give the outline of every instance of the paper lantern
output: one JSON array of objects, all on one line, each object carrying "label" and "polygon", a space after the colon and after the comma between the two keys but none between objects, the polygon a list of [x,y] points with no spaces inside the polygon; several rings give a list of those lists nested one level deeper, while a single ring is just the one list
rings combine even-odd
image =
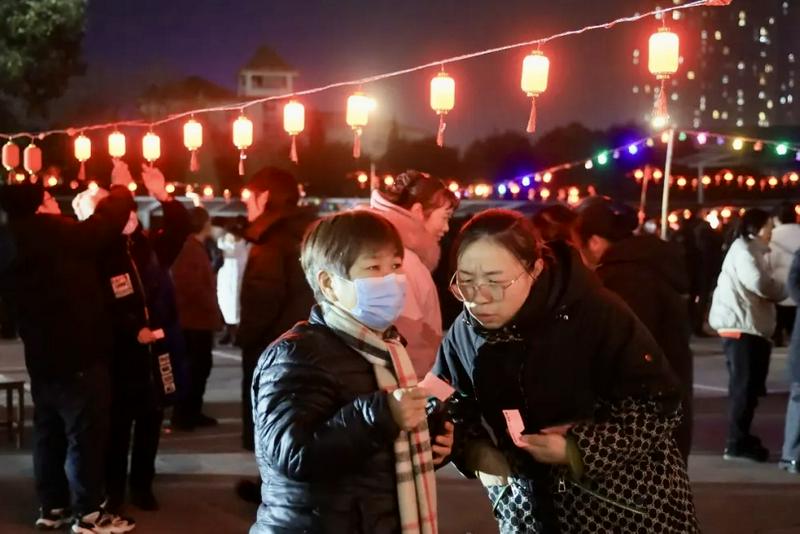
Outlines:
[{"label": "paper lantern", "polygon": [[161,157],[161,144],[159,136],[152,132],[148,132],[143,138],[142,143],[142,148],[143,158],[151,164]]},{"label": "paper lantern", "polygon": [[109,153],[112,158],[119,158],[123,157],[126,153],[126,139],[123,133],[116,131],[109,135],[108,141]]},{"label": "paper lantern", "polygon": [[653,125],[658,128],[666,127],[669,122],[667,86],[666,82],[669,77],[677,72],[680,64],[679,39],[678,35],[664,27],[651,36],[649,42],[649,57],[648,66],[651,73],[661,80],[661,87],[656,100],[653,115]]},{"label": "paper lantern", "polygon": [[527,132],[532,133],[536,130],[536,98],[547,90],[548,84],[550,61],[541,51],[534,51],[524,59],[521,82],[521,89],[532,99],[531,110],[527,127]]},{"label": "paper lantern", "polygon": [[203,145],[203,127],[199,122],[193,119],[186,122],[183,129],[184,143],[185,147],[189,150],[191,155],[190,162],[190,172],[197,172],[199,169],[199,165],[197,157],[197,150]]},{"label": "paper lantern", "polygon": [[203,196],[208,199],[213,198],[214,193],[213,188],[209,185],[210,186],[205,186],[203,190]]},{"label": "paper lantern", "polygon": [[246,156],[245,150],[251,146],[253,142],[253,123],[248,118],[242,115],[233,123],[233,141],[235,146],[240,150],[239,167],[239,175],[244,176],[245,172],[244,163]]},{"label": "paper lantern", "polygon": [[86,177],[85,167],[85,163],[91,156],[91,140],[85,135],[82,134],[75,138],[74,145],[74,156],[80,163],[80,167],[78,175],[78,179],[81,181],[85,181]]},{"label": "paper lantern", "polygon": [[291,137],[291,141],[290,158],[293,163],[298,163],[298,158],[296,140],[296,136],[300,134],[304,129],[305,125],[305,107],[299,102],[294,100],[287,103],[284,108],[284,129]]},{"label": "paper lantern", "polygon": [[373,106],[372,100],[362,92],[358,91],[349,97],[347,101],[346,122],[354,130],[354,138],[353,157],[357,159],[361,154],[361,137],[363,132],[363,128],[368,124],[370,111]]},{"label": "paper lantern", "polygon": [[26,147],[23,153],[23,165],[26,171],[31,174],[32,182],[36,181],[35,176],[42,168],[42,152],[40,148],[33,143],[32,143]]},{"label": "paper lantern", "polygon": [[20,150],[18,146],[10,140],[2,146],[2,165],[8,172],[8,178],[9,182],[12,182],[14,178],[14,169],[20,165]]},{"label": "paper lantern", "polygon": [[446,114],[454,109],[455,101],[455,82],[453,78],[443,71],[431,80],[431,88],[430,101],[431,107],[439,116],[439,126],[437,136],[437,145],[441,148],[444,144],[444,134],[446,127],[445,118]]}]

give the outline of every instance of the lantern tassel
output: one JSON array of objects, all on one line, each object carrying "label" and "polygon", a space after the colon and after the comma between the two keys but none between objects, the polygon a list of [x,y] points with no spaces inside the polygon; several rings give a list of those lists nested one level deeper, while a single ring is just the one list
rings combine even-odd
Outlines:
[{"label": "lantern tassel", "polygon": [[293,135],[292,138],[290,154],[290,158],[293,163],[297,164],[299,160],[298,157],[297,148],[296,137],[297,136]]},{"label": "lantern tassel", "polygon": [[355,128],[354,131],[353,157],[358,160],[361,156],[361,136],[362,132],[361,128]]},{"label": "lantern tassel", "polygon": [[84,161],[81,161],[78,176],[78,180],[80,181],[84,181],[86,180],[86,176],[85,163]]},{"label": "lantern tassel", "polygon": [[654,113],[654,117],[668,117],[668,100],[667,95],[666,80],[662,80],[662,83],[660,91],[655,103]]},{"label": "lantern tassel", "polygon": [[446,114],[442,113],[438,116],[440,117],[439,125],[436,142],[439,147],[444,147],[444,135],[446,128],[445,115]]},{"label": "lantern tassel", "polygon": [[198,172],[199,170],[199,163],[197,154],[197,150],[192,150],[191,152],[190,167],[190,172]]},{"label": "lantern tassel", "polygon": [[527,127],[526,131],[529,133],[534,133],[536,130],[537,115],[536,104],[536,98],[534,95],[532,98],[531,110]]},{"label": "lantern tassel", "polygon": [[239,175],[244,177],[245,173],[245,168],[244,164],[246,157],[245,151],[241,149],[240,153],[239,166]]}]

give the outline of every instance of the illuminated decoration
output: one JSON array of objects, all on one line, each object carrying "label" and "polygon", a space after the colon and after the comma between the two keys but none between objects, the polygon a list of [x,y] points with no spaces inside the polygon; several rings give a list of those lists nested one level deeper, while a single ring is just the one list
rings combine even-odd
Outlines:
[{"label": "illuminated decoration", "polygon": [[303,104],[293,99],[284,106],[284,130],[290,135],[291,139],[290,158],[293,163],[299,163],[296,139],[298,135],[304,131],[305,127],[305,108]]},{"label": "illuminated decoration", "polygon": [[183,136],[184,146],[189,150],[191,155],[190,162],[190,172],[195,172],[199,171],[199,164],[197,154],[198,149],[202,147],[203,141],[203,127],[199,122],[192,118],[184,124],[183,131]]},{"label": "illuminated decoration", "polygon": [[31,176],[31,180],[34,184],[36,181],[36,175],[42,168],[42,150],[32,142],[32,143],[27,146],[23,152],[23,167]]},{"label": "illuminated decoration", "polygon": [[752,188],[755,186],[756,182],[756,180],[752,177],[748,177],[745,183],[748,188]]},{"label": "illuminated decoration", "polygon": [[135,193],[137,189],[137,184],[134,182],[130,182],[127,187],[128,187],[129,191],[130,191],[133,193]]},{"label": "illuminated decoration", "polygon": [[142,151],[143,157],[152,166],[155,161],[161,157],[161,144],[159,136],[152,132],[148,132],[143,138],[142,143]]},{"label": "illuminated decoration", "polygon": [[346,120],[347,123],[352,129],[354,133],[353,158],[358,159],[361,155],[361,139],[363,132],[363,128],[368,124],[370,111],[373,107],[373,102],[362,91],[358,91],[350,96],[347,101]]},{"label": "illuminated decoration", "polygon": [[734,180],[734,174],[730,171],[728,171],[724,173],[724,179],[726,182],[730,182]]},{"label": "illuminated decoration", "polygon": [[753,147],[755,151],[759,152],[763,150],[763,146],[764,146],[762,141],[756,141],[758,142],[754,143],[754,147]]},{"label": "illuminated decoration", "polygon": [[594,164],[592,160],[587,160],[584,165],[585,169],[590,170],[594,167]]},{"label": "illuminated decoration", "polygon": [[242,113],[233,124],[233,143],[240,152],[238,172],[240,176],[244,176],[245,172],[245,168],[244,164],[247,157],[245,150],[253,144],[253,123]]},{"label": "illuminated decoration", "polygon": [[680,132],[678,138],[680,142],[686,141],[687,137],[687,134],[684,132]]},{"label": "illuminated decoration", "polygon": [[646,146],[649,147],[653,147],[655,143],[655,142],[652,138],[648,138],[646,141]]},{"label": "illuminated decoration", "polygon": [[708,138],[708,134],[702,132],[698,134],[696,139],[697,139],[698,144],[703,145],[707,144]]},{"label": "illuminated decoration", "polygon": [[608,154],[604,152],[604,153],[599,154],[597,157],[597,161],[599,165],[606,165],[608,162]]},{"label": "illuminated decoration", "polygon": [[522,178],[522,183],[523,187],[530,187],[531,183],[531,178],[528,176],[526,176]]},{"label": "illuminated decoration", "polygon": [[773,176],[768,179],[768,183],[771,188],[775,188],[779,183],[779,180],[777,179],[778,178]]},{"label": "illuminated decoration", "polygon": [[454,181],[453,181],[449,183],[448,188],[450,191],[454,193],[459,191],[460,188],[458,183]]},{"label": "illuminated decoration", "polygon": [[685,188],[687,184],[687,179],[684,177],[679,177],[676,182],[679,188]]},{"label": "illuminated decoration", "polygon": [[394,185],[395,181],[393,176],[391,175],[387,175],[384,179],[384,184],[388,187],[390,187]]},{"label": "illuminated decoration", "polygon": [[252,198],[252,193],[249,189],[245,188],[241,191],[240,197],[242,202],[246,202]]},{"label": "illuminated decoration", "polygon": [[541,200],[547,201],[551,195],[551,192],[547,189],[545,188],[540,191],[540,197],[543,199]]},{"label": "illuminated decoration", "polygon": [[49,187],[53,187],[57,186],[59,182],[58,178],[54,176],[50,176],[47,180],[46,182],[46,186]]},{"label": "illuminated decoration", "polygon": [[657,181],[663,178],[663,173],[660,169],[656,169],[653,173],[653,178]]},{"label": "illuminated decoration", "polygon": [[577,205],[580,201],[580,190],[576,187],[571,187],[568,192],[567,203],[571,205]]},{"label": "illuminated decoration", "polygon": [[782,143],[778,145],[777,145],[775,149],[776,153],[780,156],[785,156],[788,152],[788,147],[786,144]]},{"label": "illuminated decoration", "polygon": [[732,144],[732,148],[735,150],[739,151],[743,149],[744,145],[744,140],[741,138],[735,138]]},{"label": "illuminated decoration", "polygon": [[444,134],[446,127],[445,116],[454,109],[455,101],[455,80],[443,70],[438,75],[431,80],[430,102],[431,108],[439,115],[439,123],[436,141],[439,147],[444,147]]},{"label": "illuminated decoration", "polygon": [[545,172],[543,176],[543,182],[546,183],[551,183],[553,176],[551,172]]},{"label": "illuminated decoration", "polygon": [[78,180],[82,181],[86,180],[85,162],[91,157],[91,140],[85,135],[82,134],[75,138],[74,145],[74,156],[80,163],[80,167],[78,175]]},{"label": "illuminated decoration", "polygon": [[363,186],[369,181],[369,176],[365,173],[360,173],[357,177],[357,182]]},{"label": "illuminated decoration", "polygon": [[174,194],[176,190],[176,186],[175,185],[170,183],[166,185],[165,189],[168,194]]},{"label": "illuminated decoration", "polygon": [[79,184],[76,180],[72,180],[69,185],[70,189],[74,190],[78,189],[79,185]]},{"label": "illuminated decoration", "polygon": [[628,148],[628,150],[629,154],[634,155],[636,155],[639,151],[638,145],[636,144],[631,144]]},{"label": "illuminated decoration", "polygon": [[656,100],[653,115],[653,126],[659,129],[667,126],[670,119],[668,109],[667,80],[678,71],[680,60],[680,41],[678,35],[668,30],[665,26],[649,38],[649,57],[648,66],[649,70],[662,84]]},{"label": "illuminated decoration", "polygon": [[98,191],[99,190],[99,186],[98,185],[95,181],[91,181],[88,186],[88,189],[93,192],[93,193]]},{"label": "illuminated decoration", "polygon": [[20,150],[18,146],[10,140],[3,145],[2,152],[2,164],[6,171],[8,171],[8,180],[13,182],[14,170],[20,165]]},{"label": "illuminated decoration", "polygon": [[705,186],[707,186],[711,184],[712,182],[712,180],[710,176],[706,175],[702,177],[702,184]]},{"label": "illuminated decoration", "polygon": [[126,153],[126,138],[121,132],[115,131],[108,136],[108,145],[109,155],[113,158],[118,159],[123,157]]},{"label": "illuminated decoration", "polygon": [[642,180],[644,177],[644,171],[640,170],[642,169],[638,169],[634,172],[634,176],[636,180]]},{"label": "illuminated decoration", "polygon": [[661,141],[663,144],[667,144],[669,142],[669,138],[670,138],[669,132],[663,132],[662,136],[661,137]]},{"label": "illuminated decoration", "polygon": [[507,190],[507,186],[504,184],[500,184],[499,186],[498,184],[497,190],[498,194],[502,196],[506,194]]},{"label": "illuminated decoration", "polygon": [[212,188],[209,184],[203,188],[203,196],[208,199],[209,198],[213,198],[214,194],[213,186]]},{"label": "illuminated decoration", "polygon": [[529,134],[535,132],[536,128],[537,119],[536,98],[545,92],[548,86],[550,61],[539,49],[528,55],[523,62],[521,85],[522,90],[531,98],[531,110],[526,130]]},{"label": "illuminated decoration", "polygon": [[797,183],[800,179],[800,175],[797,174],[799,173],[794,172],[789,175],[789,180],[793,183]]},{"label": "illuminated decoration", "polygon": [[508,187],[510,193],[515,197],[521,192],[521,188],[520,187],[517,183],[513,182],[511,182]]}]

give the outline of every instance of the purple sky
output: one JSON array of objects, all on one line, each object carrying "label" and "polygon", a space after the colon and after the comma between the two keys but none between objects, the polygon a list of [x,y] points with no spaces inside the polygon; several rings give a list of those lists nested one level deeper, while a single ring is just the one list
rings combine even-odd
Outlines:
[{"label": "purple sky", "polygon": [[[653,0],[353,0],[319,1],[279,0],[104,0],[91,2],[84,48],[90,77],[101,74],[113,78],[118,98],[133,98],[147,80],[157,82],[163,76],[199,75],[234,90],[238,69],[261,43],[272,47],[301,73],[300,88],[401,68],[460,53],[535,38],[655,7]],[[646,36],[657,23],[653,20],[558,41],[544,49],[552,60],[550,89],[540,100],[540,132],[577,120],[597,128],[641,116],[644,110],[634,108],[630,89],[635,80],[650,79],[644,66],[635,67],[630,61],[632,48],[645,46]],[[457,83],[457,104],[449,120],[448,141],[462,145],[491,132],[515,129],[523,132],[530,104],[519,88],[520,61],[529,50],[522,49],[448,66]],[[383,82],[364,88],[378,98],[380,113],[398,118],[402,122],[435,130],[436,118],[428,106],[427,82],[436,72],[430,71]],[[313,98],[311,103],[325,109],[342,108],[348,91],[334,91]]]}]

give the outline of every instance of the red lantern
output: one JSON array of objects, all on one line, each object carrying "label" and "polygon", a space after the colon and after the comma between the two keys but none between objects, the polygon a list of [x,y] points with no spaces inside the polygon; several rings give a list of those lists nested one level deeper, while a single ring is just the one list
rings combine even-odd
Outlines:
[{"label": "red lantern", "polygon": [[91,156],[91,140],[85,135],[81,134],[74,140],[74,153],[75,157],[80,163],[80,168],[78,178],[81,181],[86,180],[85,163]]},{"label": "red lantern", "polygon": [[240,150],[239,169],[239,175],[244,176],[245,172],[244,165],[244,161],[246,158],[245,150],[251,146],[253,142],[253,123],[246,117],[242,114],[233,124],[233,137],[234,145]]},{"label": "red lantern", "polygon": [[663,127],[668,124],[669,118],[667,106],[668,100],[666,82],[670,76],[677,72],[680,64],[679,39],[678,35],[664,27],[651,36],[649,42],[649,57],[648,66],[651,73],[661,81],[661,87],[655,105],[653,116],[653,122],[656,127]]},{"label": "red lantern", "polygon": [[42,168],[42,154],[41,149],[32,142],[31,144],[27,146],[23,153],[23,165],[26,171],[31,174],[31,181],[36,182],[36,175]]},{"label": "red lantern", "polygon": [[353,157],[357,159],[361,156],[361,137],[363,132],[363,128],[368,124],[369,117],[369,113],[375,103],[362,92],[358,91],[348,98],[347,103],[346,122],[354,130],[354,140]]},{"label": "red lantern", "polygon": [[13,181],[14,169],[20,165],[20,150],[18,146],[10,140],[7,143],[3,145],[2,152],[2,165],[9,173],[9,181]]},{"label": "red lantern", "polygon": [[192,118],[185,124],[183,129],[184,141],[184,145],[191,152],[190,167],[190,172],[197,172],[199,169],[199,165],[197,157],[197,150],[203,145],[203,128],[201,124]]},{"label": "red lantern", "polygon": [[522,90],[532,99],[531,110],[527,127],[527,132],[532,133],[535,131],[537,118],[536,111],[536,98],[546,91],[548,84],[550,60],[540,51],[535,51],[528,55],[523,62],[523,67],[521,83]]},{"label": "red lantern", "polygon": [[437,145],[441,148],[444,144],[444,134],[446,127],[445,118],[446,114],[454,108],[455,100],[455,80],[442,70],[438,75],[431,80],[431,107],[439,116],[439,126],[437,134]]},{"label": "red lantern", "polygon": [[296,137],[304,130],[305,124],[305,108],[300,102],[292,100],[285,105],[284,110],[284,129],[292,138],[290,153],[291,162],[298,163],[298,159],[296,141]]}]

